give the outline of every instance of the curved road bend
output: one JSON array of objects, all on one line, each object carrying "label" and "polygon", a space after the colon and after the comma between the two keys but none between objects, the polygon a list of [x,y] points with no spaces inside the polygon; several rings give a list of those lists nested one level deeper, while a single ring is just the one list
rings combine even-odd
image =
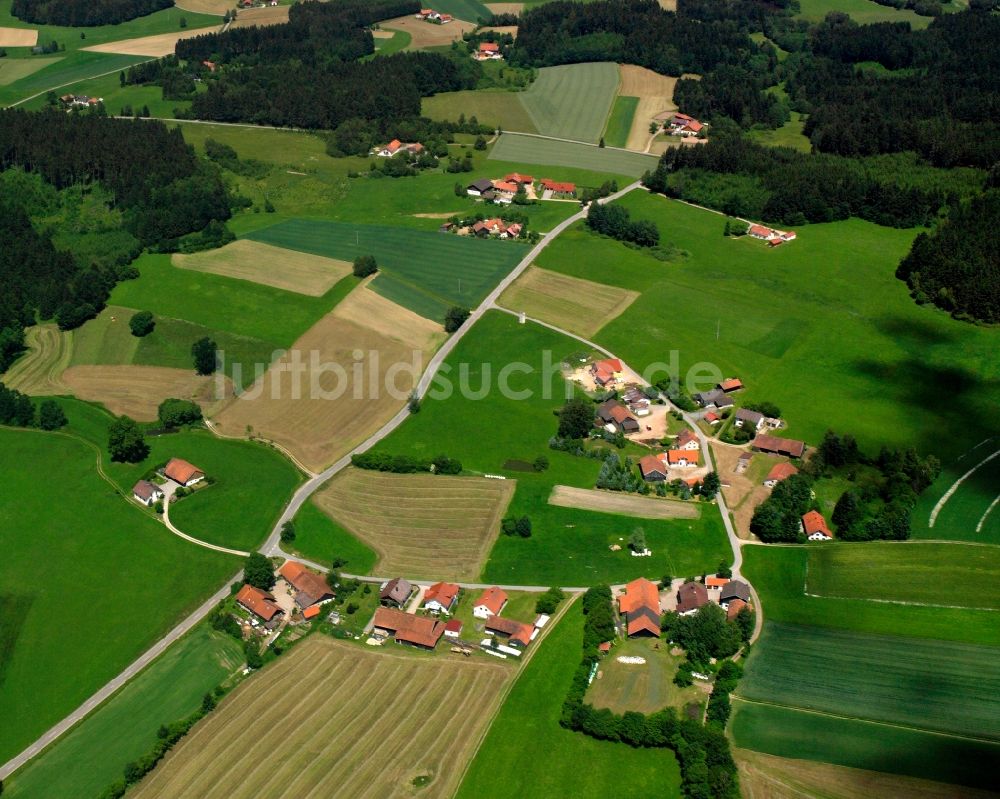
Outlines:
[{"label": "curved road bend", "polygon": [[[53,727],[26,749],[0,767],[0,780],[7,777],[82,719],[208,614],[215,605],[229,594],[231,583],[243,577],[241,572],[114,679],[95,693],[82,705]],[[463,326],[450,336],[429,362],[415,390],[420,398],[426,393],[438,369],[460,340],[487,311],[493,308],[500,295],[534,260],[540,252],[568,227],[586,216],[585,208],[565,220],[544,236],[538,243],[477,307]],[[285,555],[279,548],[281,525],[293,518],[304,503],[319,487],[349,464],[351,455],[364,452],[387,437],[410,415],[405,406],[389,421],[367,440],[322,472],[309,478],[294,494],[260,551],[269,555]],[[618,192],[598,201],[603,204],[618,199],[641,185],[637,180]],[[182,533],[170,525],[171,531],[196,544],[237,554],[237,551],[210,545]],[[547,590],[547,587],[508,586],[513,590]],[[327,567],[311,564],[325,571]],[[377,578],[359,577],[371,581]]]}]

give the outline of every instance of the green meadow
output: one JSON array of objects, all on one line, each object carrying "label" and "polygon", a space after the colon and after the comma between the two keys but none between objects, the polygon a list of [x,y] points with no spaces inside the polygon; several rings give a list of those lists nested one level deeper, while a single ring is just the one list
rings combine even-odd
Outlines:
[{"label": "green meadow", "polygon": [[1000,757],[1000,745],[993,743],[875,722],[844,718],[767,704],[758,704],[734,699],[729,731],[736,745],[784,757],[817,761],[856,768],[895,773],[989,790],[996,788],[996,763]]},{"label": "green meadow", "polygon": [[504,90],[466,90],[462,91],[440,93],[422,100],[421,109],[423,115],[436,120],[456,120],[461,113],[467,118],[474,117],[481,123],[505,130],[511,130],[529,133],[539,133],[521,98],[524,92],[515,92]]},{"label": "green meadow", "polygon": [[[662,749],[641,749],[594,739],[559,726],[561,707],[581,657],[582,637],[582,608],[577,601],[542,642],[539,650],[522,670],[488,732],[456,795],[460,799],[488,796],[518,799],[547,799],[554,796],[571,796],[583,799],[603,799],[608,796],[655,796],[667,799],[680,796],[680,769],[672,752]],[[498,764],[503,764],[502,774],[498,774]]]},{"label": "green meadow", "polygon": [[610,117],[609,115],[603,138],[607,146],[616,147],[625,147],[628,139],[639,98],[626,96],[619,96],[615,98]]},{"label": "green meadow", "polygon": [[195,537],[230,548],[248,550],[256,546],[266,538],[301,478],[299,471],[283,455],[264,445],[242,440],[222,439],[204,430],[192,430],[147,437],[150,452],[145,460],[137,464],[110,463],[106,452],[108,427],[114,417],[101,407],[71,399],[60,399],[69,422],[67,431],[93,443],[100,450],[105,472],[130,496],[131,487],[149,471],[175,457],[189,461],[217,480],[170,506],[170,520],[177,528]]},{"label": "green meadow", "polygon": [[[758,592],[768,620],[788,624],[833,628],[878,635],[897,635],[1000,647],[1000,629],[995,611],[894,604],[870,600],[871,588],[864,589],[860,598],[835,598],[807,596],[804,589],[807,577],[810,551],[816,547],[757,545],[744,547],[744,573]],[[868,549],[868,544],[852,545],[869,551],[871,580],[877,581],[885,550]],[[962,587],[971,591],[974,586]]]},{"label": "green meadow", "polygon": [[973,737],[1000,740],[1000,649],[995,647],[784,624],[768,621],[746,664],[746,671],[738,690],[740,697],[750,700]]},{"label": "green meadow", "polygon": [[7,760],[84,701],[201,602],[207,594],[239,568],[239,559],[191,545],[172,535],[139,507],[130,503],[96,473],[98,455],[91,446],[64,434],[0,429],[0,469],[6,489],[0,497],[0,526],[5,532],[6,555],[0,570],[4,637],[0,641],[3,664],[0,686],[0,715],[4,720],[4,734],[0,740],[0,760]]},{"label": "green meadow", "polygon": [[5,796],[17,799],[44,799],[55,796],[99,796],[105,788],[121,778],[125,764],[145,755],[155,744],[160,725],[182,719],[200,707],[203,696],[233,674],[243,661],[242,649],[235,640],[201,625],[169,648],[146,669],[85,719],[4,782]]},{"label": "green meadow", "polygon": [[[163,98],[162,88],[154,85],[135,85],[121,86],[118,71],[101,77],[91,78],[61,88],[59,94],[82,94],[102,98],[107,112],[114,115],[120,114],[125,106],[131,106],[133,113],[139,113],[145,106],[149,111],[149,116],[168,119],[173,117],[176,109],[190,109],[191,100],[167,100]],[[47,96],[41,95],[23,104],[27,110],[37,110],[47,106]],[[140,57],[128,57],[137,61],[146,60]]]},{"label": "green meadow", "polygon": [[[982,462],[996,451],[1000,445],[995,439],[986,442],[964,454],[944,468],[939,478],[921,497],[912,515],[914,537],[920,539],[947,539],[1000,545],[1000,502],[996,501],[1000,493],[1000,455],[987,462]],[[930,525],[931,512],[949,489],[969,471],[973,471],[956,489],[940,508],[932,528]]]},{"label": "green meadow", "polygon": [[[700,519],[640,520],[632,517],[559,507],[547,504],[552,488],[558,484],[593,488],[601,462],[547,449],[547,442],[557,429],[555,413],[566,400],[568,386],[558,369],[561,360],[579,352],[578,342],[534,324],[519,325],[515,317],[497,311],[486,315],[459,343],[438,374],[450,382],[452,391],[438,378],[419,411],[376,448],[381,451],[433,457],[442,453],[461,460],[466,470],[517,478],[518,485],[508,513],[529,516],[534,524],[531,538],[499,537],[482,574],[484,580],[506,583],[575,586],[622,582],[641,575],[658,580],[666,573],[678,576],[709,571],[731,554],[716,506],[703,506]],[[633,529],[642,526],[653,556],[639,559],[630,556],[625,545]],[[532,462],[542,454],[551,462],[547,472],[517,471],[504,466],[510,461]],[[529,392],[531,397],[507,399],[498,387],[503,380],[512,392]],[[507,364],[527,364],[530,373],[504,371]],[[555,367],[545,372],[546,356]],[[612,544],[622,545],[622,551],[610,551]]]},{"label": "green meadow", "polygon": [[282,546],[284,550],[297,553],[306,558],[324,565],[329,565],[335,556],[343,560],[342,570],[351,574],[370,574],[377,559],[376,553],[331,518],[311,501],[304,504],[294,518],[295,540]]},{"label": "green meadow", "polygon": [[808,579],[806,589],[809,594],[823,597],[865,599],[940,606],[1000,609],[1000,547],[942,543],[869,542],[861,544],[833,545],[808,549]]},{"label": "green meadow", "polygon": [[618,65],[611,62],[594,62],[540,68],[536,80],[519,96],[538,133],[545,136],[597,144],[603,132],[616,95],[620,80]]},{"label": "green meadow", "polygon": [[433,8],[441,13],[450,14],[458,19],[464,20],[475,23],[481,18],[489,18],[492,13],[480,0],[439,0]]},{"label": "green meadow", "polygon": [[[933,18],[918,15],[910,9],[898,9],[876,3],[871,0],[801,0],[799,15],[812,22],[822,21],[830,12],[843,12],[849,14],[855,22],[862,25],[880,22],[908,22],[912,28],[923,28],[929,25]],[[957,7],[957,2],[949,5]]]},{"label": "green meadow", "polygon": [[300,219],[286,221],[249,234],[248,238],[269,244],[350,261],[362,254],[373,254],[379,263],[380,273],[371,285],[376,292],[430,319],[442,320],[450,305],[475,307],[527,252],[526,245],[495,240],[485,240],[403,228]]},{"label": "green meadow", "polygon": [[777,147],[789,147],[799,151],[807,153],[811,151],[811,140],[803,133],[805,115],[798,112],[792,111],[790,120],[777,129],[769,129],[763,128],[750,131],[749,138],[761,144]]},{"label": "green meadow", "polygon": [[804,226],[795,241],[773,250],[748,237],[725,239],[721,215],[636,190],[620,201],[636,218],[656,221],[663,240],[685,254],[669,263],[589,233],[580,224],[546,249],[537,260],[541,267],[642,292],[642,296],[598,333],[595,339],[639,370],[677,358],[682,377],[690,382],[695,365],[709,366],[708,375],[739,375],[748,389],[739,399],[777,403],[789,424],[788,435],[815,444],[829,428],[856,436],[864,449],[875,454],[880,446],[913,446],[947,460],[998,429],[1000,422],[980,410],[1000,402],[1000,362],[995,357],[1000,331],[959,322],[938,311],[915,305],[893,271],[908,249],[915,232],[884,228],[859,220]]},{"label": "green meadow", "polygon": [[567,142],[527,135],[503,133],[493,148],[489,158],[509,162],[518,162],[533,165],[536,170],[538,165],[569,167],[629,176],[635,178],[656,167],[658,160],[656,156],[615,149],[602,148],[583,143]]}]

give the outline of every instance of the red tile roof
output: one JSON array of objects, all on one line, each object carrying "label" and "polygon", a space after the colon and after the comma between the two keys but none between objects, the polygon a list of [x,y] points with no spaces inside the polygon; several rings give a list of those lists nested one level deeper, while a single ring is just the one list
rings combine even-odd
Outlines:
[{"label": "red tile roof", "polygon": [[493,184],[495,189],[506,192],[515,193],[517,192],[518,188],[517,184],[503,181],[494,181]]},{"label": "red tile roof", "polygon": [[165,476],[179,483],[184,484],[199,476],[203,477],[204,473],[198,468],[186,461],[178,458],[172,458],[167,464],[164,470]]},{"label": "red tile roof", "polygon": [[729,582],[729,578],[724,578],[713,576],[709,576],[711,577],[707,577],[705,582],[707,587],[721,588]]},{"label": "red tile roof", "polygon": [[540,181],[543,188],[558,193],[566,193],[573,194],[576,190],[575,184],[570,182],[559,182],[545,178]]},{"label": "red tile roof", "polygon": [[503,590],[496,586],[494,586],[485,590],[475,602],[473,607],[485,606],[494,614],[499,614],[508,599],[507,593]]},{"label": "red tile roof", "polygon": [[610,651],[611,647],[611,641],[607,641],[599,644],[598,647],[599,651],[605,653]]},{"label": "red tile roof", "polygon": [[273,595],[246,583],[236,595],[236,601],[248,610],[266,621],[270,621],[275,616],[282,612],[281,608],[275,603]]},{"label": "red tile roof", "polygon": [[699,443],[700,448],[700,444],[697,435],[689,429],[685,427],[677,436],[674,442],[674,448],[679,449],[692,442]]},{"label": "red tile roof", "polygon": [[498,632],[508,636],[511,641],[526,646],[530,643],[534,628],[532,625],[494,615],[489,618],[485,624],[486,631]]},{"label": "red tile roof", "polygon": [[821,533],[828,538],[832,538],[832,534],[829,530],[823,516],[815,510],[812,510],[803,515],[802,522],[804,530],[807,536],[816,533]]},{"label": "red tile roof", "polygon": [[445,625],[445,631],[450,633],[461,634],[463,627],[463,622],[457,619],[450,619]]},{"label": "red tile roof", "polygon": [[689,120],[685,126],[685,128],[692,131],[696,133],[704,127],[703,124],[696,120]]},{"label": "red tile roof", "polygon": [[450,608],[455,599],[460,591],[460,587],[456,584],[442,582],[438,582],[429,587],[424,597],[424,606],[433,601],[435,601],[445,608]]},{"label": "red tile roof", "polygon": [[497,43],[489,42],[482,42],[479,46],[480,52],[499,52],[499,46]]},{"label": "red tile roof", "polygon": [[743,608],[749,606],[746,602],[737,598],[729,601],[727,608],[727,618],[731,620],[734,619]]},{"label": "red tile roof", "polygon": [[665,476],[667,472],[667,468],[663,462],[659,457],[652,455],[648,455],[641,458],[639,462],[639,467],[644,479],[648,474],[657,473],[662,474]]},{"label": "red tile roof", "polygon": [[529,175],[525,175],[515,172],[505,176],[504,181],[516,183],[529,184],[535,183],[533,177]]},{"label": "red tile roof", "polygon": [[697,464],[699,459],[699,450],[672,450],[667,451],[667,463],[670,465],[679,465],[682,461],[689,465]]},{"label": "red tile roof", "polygon": [[656,584],[645,578],[638,578],[625,585],[623,594],[618,597],[620,612],[629,613],[642,606],[649,607],[659,614],[659,592]]},{"label": "red tile roof", "polygon": [[303,617],[306,619],[310,619],[314,618],[320,614],[321,610],[319,605],[312,605],[306,608],[303,612]]},{"label": "red tile roof", "polygon": [[748,230],[748,234],[752,236],[769,237],[772,233],[771,229],[760,225],[751,225]]},{"label": "red tile roof", "polygon": [[742,389],[743,385],[739,378],[730,378],[722,381],[719,385],[720,389],[727,392]]},{"label": "red tile roof", "polygon": [[308,595],[312,600],[311,604],[333,596],[333,592],[329,586],[325,578],[307,569],[299,562],[287,560],[279,570],[279,574],[302,595]]},{"label": "red tile roof", "polygon": [[399,642],[408,643],[433,649],[445,631],[445,623],[428,617],[409,614],[397,609],[380,607],[376,610],[373,622],[373,627],[387,630],[394,633],[395,639]]},{"label": "red tile roof", "polygon": [[609,413],[612,418],[615,422],[621,423],[628,419],[634,418],[630,412],[624,406],[618,405],[610,408]]},{"label": "red tile roof", "polygon": [[713,412],[709,412],[705,414],[704,419],[709,422],[719,421],[721,417],[717,414]]},{"label": "red tile roof", "polygon": [[788,463],[778,463],[771,469],[766,478],[766,481],[775,481],[779,482],[786,479],[794,474],[798,473],[798,469],[792,464]]},{"label": "red tile roof", "polygon": [[622,364],[620,360],[616,358],[608,358],[610,359],[605,359],[595,362],[594,366],[598,367],[602,366],[614,372],[618,372],[622,371]]},{"label": "red tile roof", "polygon": [[762,434],[757,434],[751,443],[752,447],[762,451],[778,453],[794,457],[801,457],[804,452],[805,446],[804,442]]}]

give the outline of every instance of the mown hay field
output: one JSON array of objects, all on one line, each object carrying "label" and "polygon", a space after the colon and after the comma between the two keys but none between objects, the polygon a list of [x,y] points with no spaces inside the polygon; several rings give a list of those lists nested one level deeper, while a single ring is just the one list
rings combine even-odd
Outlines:
[{"label": "mown hay field", "polygon": [[618,66],[610,62],[594,62],[540,68],[537,78],[525,92],[520,93],[521,100],[539,133],[548,136],[597,144],[601,136],[619,85]]},{"label": "mown hay field", "polygon": [[7,58],[0,60],[0,86],[9,84],[62,60],[60,56],[44,58],[23,58],[19,59]]},{"label": "mown hay field", "polygon": [[90,46],[80,49],[91,52],[120,54],[151,57],[160,57],[173,54],[177,41],[201,35],[218,31],[218,27],[205,27],[123,40]]},{"label": "mown hay field", "polygon": [[[102,403],[115,415],[127,415],[139,421],[156,421],[158,407],[163,400],[169,398],[195,400],[205,409],[226,397],[214,397],[216,382],[212,376],[198,376],[194,370],[174,369],[165,367],[132,365],[82,366],[69,367],[62,375],[62,380],[73,395],[83,400]],[[224,393],[230,394],[228,387]]]},{"label": "mown hay field", "polygon": [[621,313],[639,296],[639,292],[573,277],[531,266],[502,294],[499,301],[502,306],[514,311],[524,311],[530,316],[588,338]]},{"label": "mown hay field", "polygon": [[[601,662],[598,674],[586,693],[586,701],[597,708],[607,708],[618,714],[630,711],[652,713],[668,707],[676,708],[682,717],[687,717],[681,712],[693,705],[696,712],[701,710],[707,700],[707,689],[694,685],[682,689],[672,682],[684,657],[671,655],[668,648],[656,639],[636,638],[618,642]],[[644,657],[645,664],[619,662],[618,657]]]},{"label": "mown hay field", "polygon": [[323,257],[240,238],[218,249],[191,254],[173,254],[172,264],[180,268],[216,274],[241,279],[311,296],[320,296],[326,293],[333,285],[352,271],[352,264],[345,261]]},{"label": "mown hay field", "polygon": [[851,599],[869,599],[913,604],[1000,609],[1000,547],[942,543],[918,543],[872,542],[864,546],[844,545],[809,549],[806,591],[809,595]]},{"label": "mown hay field", "polygon": [[539,132],[521,100],[522,93],[506,91],[487,91],[466,90],[453,92],[440,93],[422,100],[422,114],[432,119],[441,120],[453,120],[463,113],[467,119],[474,116],[480,123],[498,127],[503,130],[511,130],[529,133]]},{"label": "mown hay field", "polygon": [[[315,635],[267,669],[241,685],[212,715],[198,725],[135,791],[137,799],[196,796],[206,799],[244,799],[319,796],[376,797],[395,796],[450,797],[497,706],[510,670],[499,664],[476,662],[447,654],[432,660],[391,651],[398,646],[387,642],[385,651],[375,652]],[[248,725],[260,733],[247,735]]]},{"label": "mown hay field", "polygon": [[239,28],[257,26],[266,26],[287,23],[289,18],[290,5],[280,5],[261,8],[244,9],[239,11],[236,21],[231,24],[230,28]]},{"label": "mown hay field", "polygon": [[397,475],[351,468],[344,471],[324,487],[314,498],[318,506],[379,554],[374,572],[381,574],[404,574],[412,577],[472,581],[477,580],[498,532],[500,522],[515,490],[515,480],[502,481],[483,478],[427,475]]},{"label": "mown hay field", "polygon": [[785,625],[768,622],[747,663],[747,670],[738,690],[741,697],[753,701],[771,703],[851,717],[898,724],[919,729],[964,735],[1000,741],[1000,667],[996,648],[934,640],[873,635],[814,627]]},{"label": "mown hay field", "polygon": [[0,27],[0,46],[7,47],[34,47],[37,43],[38,31],[33,29],[5,27]]},{"label": "mown hay field", "polygon": [[193,12],[222,16],[227,12],[233,9],[234,3],[230,0],[180,0],[174,4],[177,8]]},{"label": "mown hay field", "polygon": [[26,351],[3,376],[3,383],[8,387],[30,395],[49,395],[67,393],[67,387],[61,376],[69,365],[72,349],[72,333],[61,332],[54,324],[32,326],[26,330]]},{"label": "mown hay field", "polygon": [[442,327],[373,293],[367,286],[360,286],[304,334],[247,392],[230,403],[214,419],[224,435],[241,436],[249,432],[281,444],[309,469],[319,470],[351,450],[401,409],[430,355],[445,337]]},{"label": "mown hay field", "polygon": [[566,507],[654,519],[692,519],[700,517],[700,508],[694,503],[674,500],[650,498],[594,489],[585,489],[556,484],[549,498],[549,504]]},{"label": "mown hay field", "polygon": [[[446,46],[456,39],[461,39],[463,34],[472,30],[476,27],[474,23],[456,19],[449,23],[440,25],[417,19],[412,14],[381,22],[382,29],[403,31],[411,36],[410,49],[417,50],[432,47]],[[435,10],[444,13],[450,13],[436,5]]]},{"label": "mown hay field", "polygon": [[650,138],[649,125],[655,116],[665,111],[676,111],[677,107],[673,100],[673,96],[677,78],[662,75],[650,69],[633,65],[620,65],[621,85],[619,91],[623,97],[637,97],[638,101],[631,122],[631,126],[624,146],[631,150],[645,151]]},{"label": "mown hay field", "polygon": [[348,261],[365,254],[375,255],[381,271],[371,289],[429,319],[441,322],[449,306],[475,307],[527,252],[527,245],[496,240],[483,240],[408,228],[301,219],[291,219],[249,234],[248,238],[273,245]]},{"label": "mown hay field", "polygon": [[584,143],[566,142],[526,135],[503,133],[490,153],[489,159],[522,164],[532,164],[578,168],[615,175],[624,175],[639,178],[644,172],[656,168],[658,161],[656,156],[615,149],[601,148]]}]

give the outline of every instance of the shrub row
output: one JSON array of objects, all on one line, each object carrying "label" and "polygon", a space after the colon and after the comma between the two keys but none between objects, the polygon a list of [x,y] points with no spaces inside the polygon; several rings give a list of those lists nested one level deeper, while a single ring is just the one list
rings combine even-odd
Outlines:
[{"label": "shrub row", "polygon": [[394,455],[386,453],[375,453],[368,452],[352,455],[352,465],[358,468],[393,473],[408,474],[424,472],[432,472],[437,474],[456,475],[461,473],[463,467],[461,461],[443,455],[439,455],[432,459],[422,459],[407,455]]}]

